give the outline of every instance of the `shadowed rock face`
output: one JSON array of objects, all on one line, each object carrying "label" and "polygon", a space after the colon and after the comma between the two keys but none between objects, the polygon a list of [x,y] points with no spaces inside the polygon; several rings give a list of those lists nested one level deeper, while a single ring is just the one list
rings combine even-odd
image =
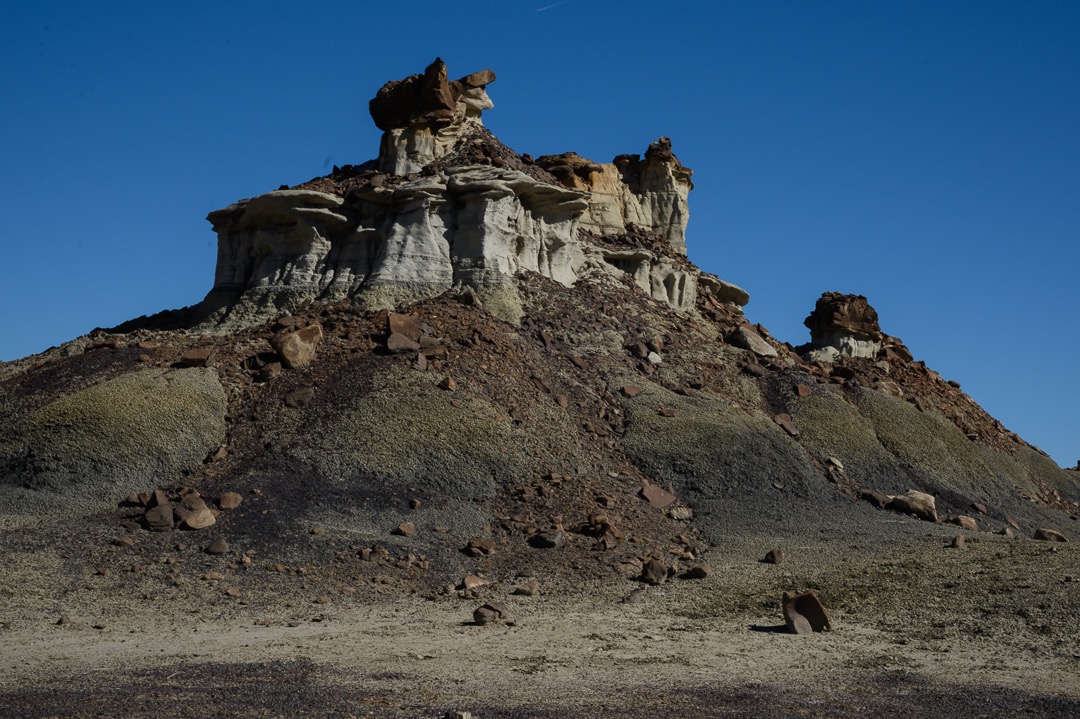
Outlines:
[{"label": "shadowed rock face", "polygon": [[[651,144],[644,155],[620,155],[610,164],[598,164],[570,153],[531,160],[504,147],[483,128],[481,112],[493,106],[484,89],[496,76],[487,69],[450,82],[445,64],[438,59],[422,73],[385,84],[370,102],[371,117],[384,132],[378,160],[290,189],[283,189],[241,201],[207,216],[220,238],[214,287],[194,314],[204,328],[234,329],[269,318],[311,300],[354,300],[370,308],[390,308],[440,294],[455,286],[469,286],[501,318],[516,322],[522,312],[514,277],[532,271],[569,287],[590,271],[616,280],[627,275],[648,295],[686,313],[697,303],[699,271],[684,261],[691,171],[678,162],[666,137]],[[749,295],[736,286],[705,275],[706,293],[721,302],[745,305]]]}]

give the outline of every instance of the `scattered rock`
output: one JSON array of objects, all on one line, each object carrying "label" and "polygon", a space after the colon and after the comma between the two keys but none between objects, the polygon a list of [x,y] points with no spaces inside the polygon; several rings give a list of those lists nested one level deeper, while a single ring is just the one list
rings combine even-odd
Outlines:
[{"label": "scattered rock", "polygon": [[646,482],[640,491],[640,495],[649,502],[649,504],[656,508],[663,509],[669,506],[677,500],[676,496],[657,485]]},{"label": "scattered rock", "polygon": [[416,527],[414,523],[410,522],[402,522],[392,530],[392,534],[407,537],[411,537],[415,535],[416,531]]},{"label": "scattered rock", "polygon": [[1002,535],[1008,538],[1013,539],[1017,536],[1015,532],[1011,527],[1005,527],[998,531],[998,534]]},{"label": "scattered rock", "polygon": [[913,515],[923,520],[936,523],[938,519],[935,498],[931,495],[914,490],[910,490],[904,494],[896,496],[890,496],[888,503],[885,505],[885,509]]},{"label": "scattered rock", "polygon": [[419,343],[402,334],[394,333],[388,337],[386,346],[389,352],[395,354],[400,354],[418,352],[422,349]]},{"label": "scattered rock", "polygon": [[423,333],[423,329],[418,318],[414,315],[401,313],[390,313],[388,317],[388,334],[392,335],[396,334],[418,343]]},{"label": "scattered rock", "polygon": [[311,402],[315,396],[315,388],[311,386],[306,386],[288,393],[284,397],[284,403],[287,407],[294,408],[300,408],[305,406]]},{"label": "scattered rock", "polygon": [[661,560],[654,558],[650,558],[644,565],[639,580],[650,585],[659,585],[665,582],[668,576],[668,568]]},{"label": "scattered rock", "polygon": [[239,507],[243,500],[243,496],[238,493],[233,491],[229,491],[221,494],[218,501],[218,505],[221,510],[230,511]]},{"label": "scattered rock", "polygon": [[763,563],[778,565],[783,563],[785,559],[785,555],[782,549],[775,548],[768,551],[763,560]]},{"label": "scattered rock", "polygon": [[540,590],[539,583],[535,580],[529,580],[516,586],[511,594],[523,596],[534,596],[538,594]]},{"label": "scattered rock", "polygon": [[798,437],[800,434],[799,430],[794,426],[793,421],[790,415],[786,413],[782,413],[775,415],[774,422],[787,432],[792,437]]},{"label": "scattered rock", "polygon": [[860,489],[858,493],[859,499],[870,503],[879,509],[884,509],[891,499],[888,495],[869,489]]},{"label": "scattered rock", "polygon": [[537,533],[529,538],[529,544],[535,548],[548,549],[561,547],[565,545],[567,540],[565,532],[556,530]]},{"label": "scattered rock", "polygon": [[437,386],[441,389],[449,391],[456,391],[457,387],[457,383],[455,379],[451,377],[447,376],[440,381]]},{"label": "scattered rock", "polygon": [[297,368],[307,365],[314,359],[317,347],[323,336],[321,324],[315,323],[298,330],[286,330],[273,336],[270,341],[271,345],[281,358],[285,368]]},{"label": "scattered rock", "polygon": [[641,392],[641,388],[636,386],[626,385],[621,388],[621,391],[624,396],[628,398],[632,398],[638,396]]},{"label": "scattered rock", "polygon": [[979,531],[978,523],[974,518],[964,515],[957,515],[949,518],[948,521],[970,531]]},{"label": "scattered rock", "polygon": [[499,602],[488,602],[474,610],[473,615],[474,622],[478,625],[484,625],[494,623],[507,623],[509,626],[514,624],[505,605]]},{"label": "scattered rock", "polygon": [[469,540],[463,552],[473,557],[479,557],[488,556],[495,553],[495,545],[493,540],[486,538],[474,538]]},{"label": "scattered rock", "polygon": [[778,357],[777,351],[749,324],[744,324],[735,330],[728,338],[728,342],[733,345],[750,351],[759,356],[764,357]]},{"label": "scattered rock", "polygon": [[703,579],[707,578],[712,572],[710,565],[706,563],[701,563],[692,567],[681,575],[682,579],[690,580]]},{"label": "scattered rock", "polygon": [[322,595],[315,599],[314,603],[322,605],[328,604],[332,603],[332,598],[327,595]]},{"label": "scattered rock", "polygon": [[797,395],[801,398],[807,398],[812,395],[812,391],[811,387],[802,383],[796,384],[796,391]]},{"label": "scattered rock", "polygon": [[216,518],[201,496],[192,492],[183,497],[179,503],[174,508],[175,514],[181,521],[181,527],[192,530],[200,530],[216,524]]},{"label": "scattered rock", "polygon": [[212,555],[219,555],[224,554],[229,551],[229,543],[223,538],[217,538],[206,547],[205,552]]},{"label": "scattered rock", "polygon": [[966,547],[966,538],[962,535],[956,535],[953,539],[950,546],[956,549],[962,549]]},{"label": "scattered rock", "polygon": [[214,365],[216,357],[216,352],[211,348],[196,348],[185,351],[180,358],[179,364],[188,367],[209,367]]},{"label": "scattered rock", "polygon": [[670,418],[675,416],[676,412],[672,409],[665,406],[662,406],[656,411],[659,416]]},{"label": "scattered rock", "polygon": [[1034,539],[1043,541],[1062,542],[1068,542],[1069,540],[1060,532],[1056,530],[1045,528],[1040,528],[1035,530],[1033,537]]},{"label": "scattered rock", "polygon": [[149,500],[149,507],[143,517],[144,524],[150,531],[164,531],[171,530],[174,525],[174,509],[171,501],[163,490],[156,490]]},{"label": "scattered rock", "polygon": [[782,596],[782,608],[786,627],[790,633],[801,634],[829,631],[833,628],[830,615],[815,591],[802,593],[784,592]]}]

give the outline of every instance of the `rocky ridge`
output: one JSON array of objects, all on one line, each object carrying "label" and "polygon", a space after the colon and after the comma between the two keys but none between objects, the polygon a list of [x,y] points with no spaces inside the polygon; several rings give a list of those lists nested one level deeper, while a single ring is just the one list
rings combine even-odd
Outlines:
[{"label": "rocky ridge", "polygon": [[[438,59],[422,74],[387,83],[370,102],[372,119],[384,131],[377,160],[336,169],[330,176],[240,201],[208,216],[220,240],[214,288],[193,314],[201,328],[227,331],[276,316],[309,300],[334,301],[350,299],[373,309],[389,308],[439,294],[453,287],[471,287],[503,320],[518,321],[523,313],[514,278],[519,272],[535,272],[568,287],[590,273],[629,274],[646,293],[682,312],[693,311],[701,272],[684,261],[691,171],[680,164],[665,137],[652,144],[643,156],[622,154],[609,164],[594,163],[573,153],[534,159],[507,149],[483,128],[481,113],[494,106],[485,90],[496,75],[487,69],[450,82],[445,64]],[[745,303],[749,298],[738,288],[721,297]],[[716,286],[727,285],[706,276]]]}]

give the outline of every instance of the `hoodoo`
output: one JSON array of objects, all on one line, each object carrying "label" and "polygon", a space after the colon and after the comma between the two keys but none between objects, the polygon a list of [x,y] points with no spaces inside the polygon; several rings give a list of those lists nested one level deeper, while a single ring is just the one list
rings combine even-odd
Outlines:
[{"label": "hoodoo", "polygon": [[494,314],[514,322],[521,317],[521,301],[515,283],[521,272],[536,272],[568,287],[590,272],[629,277],[646,293],[682,312],[692,310],[701,284],[715,289],[720,300],[746,304],[747,293],[700,272],[684,261],[691,171],[678,162],[666,137],[652,143],[643,155],[620,155],[610,163],[596,163],[572,153],[532,158],[507,148],[483,127],[482,112],[494,107],[486,91],[496,74],[486,69],[450,82],[445,62],[437,58],[423,73],[385,84],[370,102],[370,115],[383,134],[377,159],[336,169],[330,176],[244,200],[208,215],[220,241],[214,287],[196,313],[205,329],[233,329],[264,320],[312,300],[336,301],[348,298],[370,308],[389,308],[440,294],[454,287],[471,287]]}]

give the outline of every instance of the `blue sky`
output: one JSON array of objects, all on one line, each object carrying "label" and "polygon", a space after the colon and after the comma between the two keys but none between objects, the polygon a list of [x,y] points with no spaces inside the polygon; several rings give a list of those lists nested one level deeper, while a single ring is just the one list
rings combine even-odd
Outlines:
[{"label": "blue sky", "polygon": [[865,294],[880,313],[882,326],[1009,427],[1069,467],[1079,459],[1080,351],[1077,288],[1080,233],[1080,2],[648,2],[593,0],[518,2],[101,2],[5,3],[0,12],[0,201],[5,274],[0,293],[6,312],[0,360],[14,359],[132,317],[198,302],[212,284],[216,240],[204,215],[239,199],[327,173],[333,164],[359,163],[377,154],[378,136],[366,103],[383,82],[420,71],[438,54],[456,77],[489,66],[498,74],[486,123],[509,146],[535,155],[573,150],[603,162],[667,134],[681,160],[695,170],[687,244],[695,263],[750,290],[749,318],[796,345],[808,339],[802,322],[823,290]]}]

